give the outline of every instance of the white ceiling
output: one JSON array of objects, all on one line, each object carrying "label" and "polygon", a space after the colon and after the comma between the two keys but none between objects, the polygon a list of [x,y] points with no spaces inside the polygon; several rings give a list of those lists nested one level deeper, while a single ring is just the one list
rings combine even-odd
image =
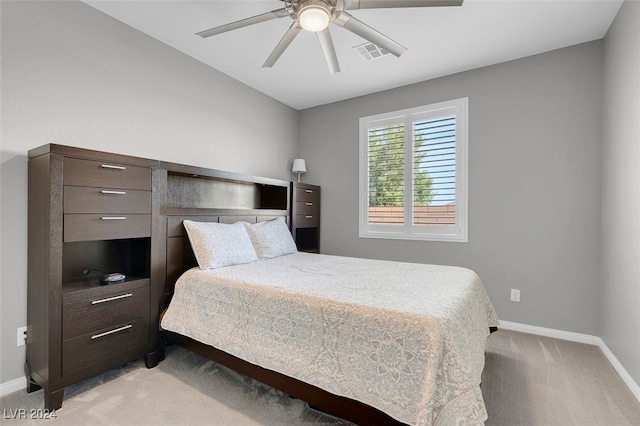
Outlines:
[{"label": "white ceiling", "polygon": [[352,15],[408,48],[399,59],[391,55],[371,61],[365,61],[353,47],[365,43],[363,39],[336,25],[331,25],[330,29],[342,72],[333,75],[329,73],[321,48],[315,34],[302,31],[272,68],[261,68],[264,62],[291,24],[289,17],[261,23],[204,39],[194,34],[199,31],[284,7],[280,0],[119,1],[84,0],[87,4],[140,31],[296,109],[303,109],[409,84],[603,38],[622,4],[622,0],[467,0],[460,7],[353,10]]}]

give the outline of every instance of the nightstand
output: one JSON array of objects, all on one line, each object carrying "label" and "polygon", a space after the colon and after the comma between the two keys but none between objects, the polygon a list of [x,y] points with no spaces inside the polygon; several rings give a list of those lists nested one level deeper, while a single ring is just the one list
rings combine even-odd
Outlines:
[{"label": "nightstand", "polygon": [[317,253],[319,252],[320,222],[320,186],[303,183],[291,182],[291,230],[299,251]]}]

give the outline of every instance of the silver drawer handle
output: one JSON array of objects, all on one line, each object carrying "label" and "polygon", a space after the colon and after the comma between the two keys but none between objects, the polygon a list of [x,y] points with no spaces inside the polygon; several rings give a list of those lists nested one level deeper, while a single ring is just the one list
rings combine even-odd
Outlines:
[{"label": "silver drawer handle", "polygon": [[122,216],[114,216],[110,217],[101,217],[101,220],[126,220],[126,217]]},{"label": "silver drawer handle", "polygon": [[126,293],[128,294],[124,294],[117,296],[111,297],[103,299],[92,301],[91,304],[94,305],[111,301],[127,298],[132,296],[132,293]]},{"label": "silver drawer handle", "polygon": [[306,215],[305,218],[307,219],[311,219],[314,217],[311,215]]},{"label": "silver drawer handle", "polygon": [[311,202],[306,202],[305,205],[307,206],[311,206],[314,204]]},{"label": "silver drawer handle", "polygon": [[126,167],[122,166],[112,165],[106,164],[102,164],[101,167],[107,169],[124,170],[126,170]]},{"label": "silver drawer handle", "polygon": [[306,189],[305,192],[308,193],[312,193],[313,191],[314,190]]},{"label": "silver drawer handle", "polygon": [[103,190],[102,190],[99,192],[102,194],[119,195],[126,195],[126,192],[124,191]]},{"label": "silver drawer handle", "polygon": [[132,328],[134,326],[131,324],[125,326],[105,332],[101,333],[91,336],[92,340],[107,336],[122,331]]}]

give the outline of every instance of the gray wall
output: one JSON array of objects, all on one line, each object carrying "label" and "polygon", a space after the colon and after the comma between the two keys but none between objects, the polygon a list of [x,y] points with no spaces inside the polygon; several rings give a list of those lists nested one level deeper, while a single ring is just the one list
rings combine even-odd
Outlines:
[{"label": "gray wall", "polygon": [[16,328],[26,325],[27,213],[27,150],[51,142],[284,179],[290,179],[290,164],[297,151],[298,112],[144,35],[80,2],[0,2],[2,67],[1,72],[1,116],[2,122],[0,156],[1,166],[0,245],[0,384],[22,377],[25,349],[16,347]]},{"label": "gray wall", "polygon": [[[287,179],[291,158],[300,153],[310,170],[302,180],[323,185],[322,251],[326,253],[467,266],[478,271],[503,320],[600,335],[633,377],[640,383],[640,349],[634,336],[640,336],[640,289],[638,282],[640,247],[639,146],[640,3],[626,1],[604,42],[595,42],[300,112],[295,111],[78,2],[0,2],[2,67],[1,71],[0,208],[0,384],[23,376],[24,348],[15,348],[16,328],[26,324],[26,150],[52,142]],[[358,117],[465,96],[470,96],[470,197],[469,244],[358,239],[357,163]],[[522,290],[522,303],[508,302],[510,287]]]},{"label": "gray wall", "polygon": [[[600,218],[600,168],[599,161],[601,130],[602,42],[598,41],[324,106],[300,111],[300,154],[306,161],[308,171],[302,180],[322,186],[322,219],[321,252],[331,254],[463,266],[474,269],[480,276],[502,320],[591,334],[598,333]],[[469,96],[470,113],[469,170],[469,243],[454,243],[359,239],[358,234],[358,117],[447,100]],[[511,288],[521,289],[521,303],[509,302]]]},{"label": "gray wall", "polygon": [[604,113],[602,159],[602,281],[599,295],[602,301],[602,316],[601,337],[623,365],[636,383],[640,384],[640,121],[640,2],[625,1],[605,39],[604,72]]}]

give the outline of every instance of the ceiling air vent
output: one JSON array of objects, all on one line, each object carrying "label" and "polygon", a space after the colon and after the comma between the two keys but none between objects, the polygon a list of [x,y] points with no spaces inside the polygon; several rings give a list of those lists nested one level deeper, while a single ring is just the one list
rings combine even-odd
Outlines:
[{"label": "ceiling air vent", "polygon": [[355,48],[367,62],[390,54],[390,52],[372,43],[365,43],[365,44],[354,46],[354,50]]}]

